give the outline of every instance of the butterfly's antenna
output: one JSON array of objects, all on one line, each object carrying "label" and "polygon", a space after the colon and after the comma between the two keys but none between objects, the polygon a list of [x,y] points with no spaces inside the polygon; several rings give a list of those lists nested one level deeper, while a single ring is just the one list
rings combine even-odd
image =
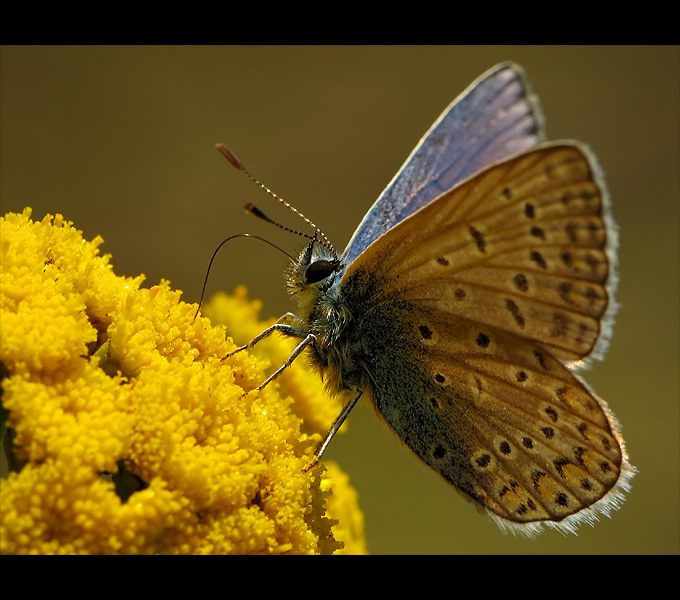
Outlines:
[{"label": "butterfly's antenna", "polygon": [[193,321],[198,316],[207,285],[208,278],[212,264],[218,252],[224,244],[233,239],[240,237],[248,237],[257,239],[266,243],[284,254],[293,262],[295,262],[295,258],[289,254],[284,250],[275,244],[265,239],[253,234],[244,233],[230,236],[221,242],[215,250],[209,263],[196,313],[195,313]]},{"label": "butterfly's antenna", "polygon": [[255,216],[288,232],[296,234],[306,238],[318,241],[316,235],[312,236],[306,233],[290,228],[275,221],[269,217],[257,207],[251,203],[247,203],[244,207],[246,211]]},{"label": "butterfly's antenna", "polygon": [[[337,258],[337,254],[333,246],[325,235],[311,220],[282,198],[269,189],[250,173],[233,153],[232,151],[223,144],[220,143],[215,146],[221,154],[238,170],[248,177],[253,182],[311,226],[315,231],[315,237],[310,239],[315,239],[317,234],[323,239],[318,241],[324,246]],[[288,229],[282,226],[265,216],[259,209],[250,210],[247,205],[246,209],[252,213],[284,229]],[[291,229],[287,230],[296,233],[301,233]]]}]

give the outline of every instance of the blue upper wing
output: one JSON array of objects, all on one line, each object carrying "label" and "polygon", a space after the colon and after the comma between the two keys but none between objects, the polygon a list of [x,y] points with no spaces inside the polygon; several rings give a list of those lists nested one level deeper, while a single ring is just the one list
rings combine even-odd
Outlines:
[{"label": "blue upper wing", "polygon": [[503,63],[491,69],[475,81],[451,103],[420,141],[406,161],[366,215],[352,237],[343,255],[343,261],[347,266],[376,239],[395,225],[457,184],[490,164],[532,147],[543,141],[542,119],[536,98],[530,94],[521,67],[511,63]]}]

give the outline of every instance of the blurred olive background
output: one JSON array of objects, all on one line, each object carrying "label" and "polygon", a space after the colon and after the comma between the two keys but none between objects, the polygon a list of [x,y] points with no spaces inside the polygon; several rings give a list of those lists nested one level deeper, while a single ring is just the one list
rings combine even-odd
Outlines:
[{"label": "blurred olive background", "polygon": [[[366,404],[354,410],[347,433],[337,436],[325,457],[339,461],[359,492],[371,553],[679,553],[679,240],[680,51],[679,47],[556,47],[534,46],[316,47],[5,46],[1,48],[1,213],[33,207],[35,219],[60,211],[90,238],[102,234],[118,275],[146,274],[148,286],[166,277],[191,302],[197,302],[209,257],[219,242],[232,233],[255,232],[292,251],[302,241],[244,213],[241,206],[252,201],[272,216],[296,228],[302,224],[234,169],[213,149],[216,142],[225,142],[257,177],[315,221],[339,249],[344,247],[360,219],[435,118],[474,79],[499,61],[513,60],[522,65],[543,106],[549,139],[573,138],[590,144],[606,173],[620,234],[620,310],[607,360],[595,364],[586,377],[621,420],[632,463],[640,469],[624,507],[594,527],[584,526],[577,537],[548,531],[533,541],[504,534],[408,452]],[[252,295],[265,301],[264,316],[277,316],[291,309],[283,285],[284,256],[258,241],[239,239],[224,248],[212,271],[208,293],[246,283]]]}]

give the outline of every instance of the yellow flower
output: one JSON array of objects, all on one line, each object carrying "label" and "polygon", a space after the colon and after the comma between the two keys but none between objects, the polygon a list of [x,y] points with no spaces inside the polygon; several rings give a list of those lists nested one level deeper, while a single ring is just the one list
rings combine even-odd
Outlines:
[{"label": "yellow flower", "polygon": [[321,435],[340,407],[324,395],[319,379],[297,364],[261,392],[254,389],[291,353],[289,341],[273,335],[256,346],[254,353],[242,352],[222,361],[231,350],[267,327],[257,318],[262,305],[247,300],[244,288],[231,297],[221,293],[204,308],[216,326],[204,317],[193,319],[197,306],[184,303],[165,281],[149,289],[140,288],[144,277],[126,278],[115,276],[107,255],[99,255],[100,236],[89,242],[60,215],[33,222],[30,208],[21,213],[0,217],[0,373],[3,377],[0,415],[8,428],[4,439],[11,471],[0,483],[0,554],[37,553],[205,554],[366,552],[362,520],[355,493],[336,464],[320,465],[306,472]]}]

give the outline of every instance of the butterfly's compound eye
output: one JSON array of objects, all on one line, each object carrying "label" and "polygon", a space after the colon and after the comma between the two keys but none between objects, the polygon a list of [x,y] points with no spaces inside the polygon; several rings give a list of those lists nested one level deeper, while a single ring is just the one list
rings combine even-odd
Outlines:
[{"label": "butterfly's compound eye", "polygon": [[317,260],[310,264],[305,271],[305,282],[309,284],[319,282],[327,277],[337,270],[338,266],[338,261],[334,260]]}]

